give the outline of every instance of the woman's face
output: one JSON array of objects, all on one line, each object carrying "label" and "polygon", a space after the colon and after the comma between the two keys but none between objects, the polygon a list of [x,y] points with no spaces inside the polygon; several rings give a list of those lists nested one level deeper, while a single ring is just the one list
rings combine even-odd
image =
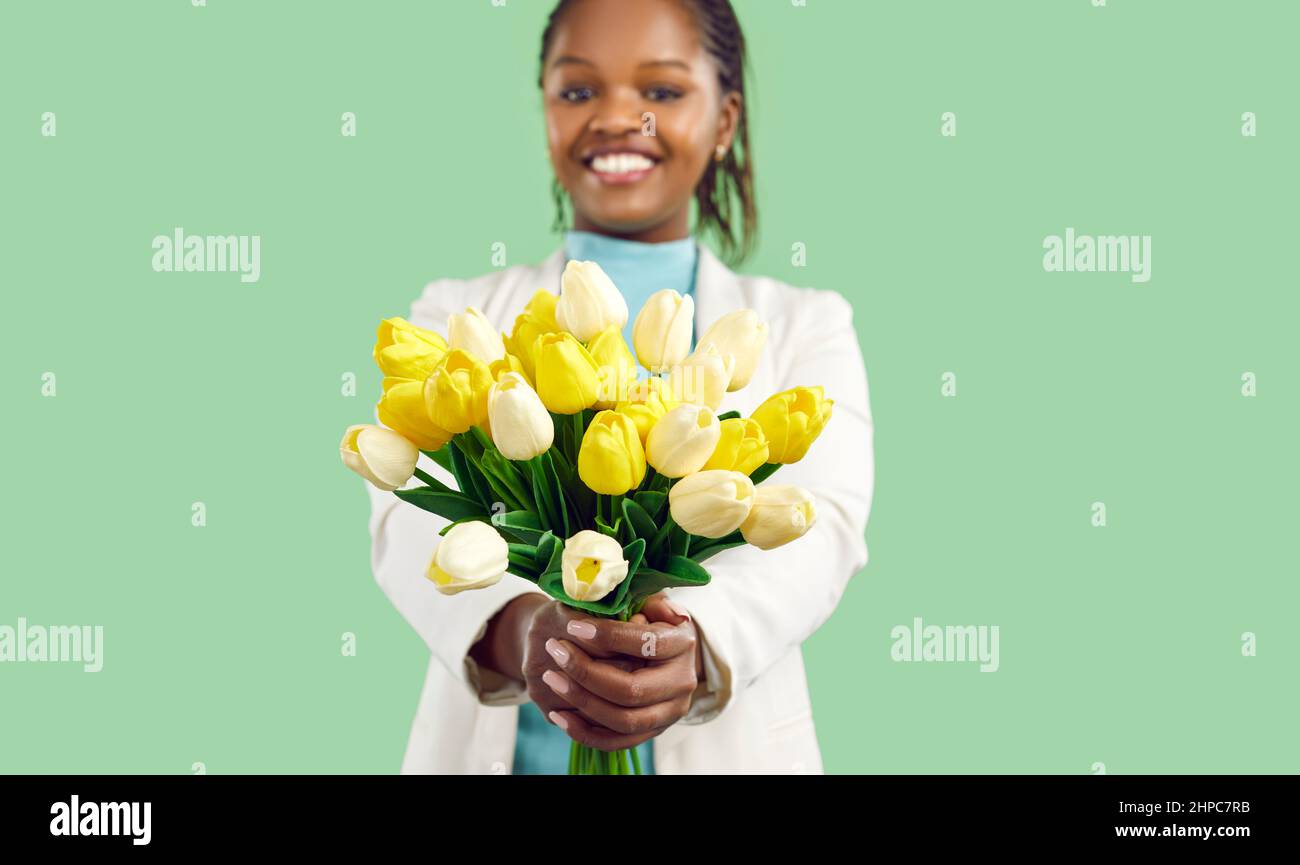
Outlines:
[{"label": "woman's face", "polygon": [[557,178],[572,199],[576,228],[658,242],[687,236],[690,203],[700,179],[718,146],[730,147],[740,111],[740,98],[734,92],[721,99],[715,64],[700,42],[692,16],[679,0],[578,0],[558,23],[545,64],[542,83],[549,152]]}]

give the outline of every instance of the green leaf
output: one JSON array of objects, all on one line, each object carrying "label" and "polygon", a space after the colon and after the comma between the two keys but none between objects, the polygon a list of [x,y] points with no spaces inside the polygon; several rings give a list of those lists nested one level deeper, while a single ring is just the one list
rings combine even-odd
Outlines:
[{"label": "green leaf", "polygon": [[469,435],[473,437],[479,448],[479,453],[496,450],[495,446],[485,432],[477,426],[472,426],[469,431]]},{"label": "green leaf", "polygon": [[492,515],[491,522],[501,533],[516,537],[519,541],[535,546],[539,542],[545,531],[541,526],[537,515],[529,511],[521,510]]},{"label": "green leaf", "polygon": [[477,517],[485,520],[489,513],[480,503],[469,497],[456,492],[445,492],[428,487],[421,487],[412,489],[401,489],[394,491],[399,498],[420,508],[455,522]]},{"label": "green leaf", "polygon": [[599,516],[595,519],[597,531],[616,540],[618,539],[618,530],[617,523],[614,527],[609,525]]},{"label": "green leaf", "polygon": [[637,571],[642,563],[646,546],[646,542],[642,539],[638,539],[623,547],[624,558],[628,563],[628,576],[624,581],[629,587]]},{"label": "green leaf", "polygon": [[539,578],[538,586],[552,597],[568,606],[584,610],[603,617],[615,617],[628,606],[627,579],[616,589],[597,602],[579,601],[570,598],[564,590],[562,573],[558,571],[548,571]]},{"label": "green leaf", "polygon": [[666,549],[668,545],[667,541],[675,524],[670,514],[659,527],[648,546],[648,555],[651,560],[657,562],[662,556],[662,552]]},{"label": "green leaf", "polygon": [[730,419],[735,419],[740,417],[740,412],[733,410],[717,415],[718,422]]},{"label": "green leaf", "polygon": [[427,456],[447,471],[454,475],[451,453],[452,448],[449,444],[444,446],[436,451],[421,451]]},{"label": "green leaf", "polygon": [[528,463],[532,477],[532,488],[536,510],[542,525],[546,530],[563,531],[562,503],[558,499],[557,492],[543,464],[543,457],[538,457]]},{"label": "green leaf", "polygon": [[[575,521],[571,520],[570,507],[565,496],[565,488],[561,483],[555,464],[551,457],[551,452],[542,455],[541,461],[551,496],[559,513],[560,527],[563,531],[563,537],[568,538],[575,532]],[[576,512],[573,516],[576,521]]]},{"label": "green leaf", "polygon": [[667,497],[666,493],[654,491],[641,491],[633,494],[633,501],[643,509],[653,521],[657,522]]},{"label": "green leaf", "polygon": [[536,546],[536,560],[539,567],[542,571],[549,570],[548,564],[551,560],[554,546],[557,542],[557,538],[551,532],[546,531],[539,540]]},{"label": "green leaf", "polygon": [[538,544],[537,560],[540,566],[539,570],[543,573],[553,571],[557,572],[561,570],[564,542],[548,532]]},{"label": "green leaf", "polygon": [[490,510],[495,498],[480,471],[469,462],[465,453],[458,444],[451,450],[454,467],[454,471],[461,493],[478,499],[486,512]]},{"label": "green leaf", "polygon": [[625,522],[628,527],[632,530],[636,537],[648,542],[653,539],[658,529],[653,519],[643,506],[632,499],[624,498],[622,503]]},{"label": "green leaf", "polygon": [[[658,592],[668,588],[706,585],[709,581],[709,575],[703,568],[688,560],[675,557],[669,559],[669,570],[658,570],[647,567],[640,567],[632,580],[633,584],[630,591],[631,609],[639,609],[645,599]],[[683,561],[687,562],[697,570],[688,570],[679,563]]]},{"label": "green leaf", "polygon": [[738,546],[742,546],[747,543],[739,530],[718,539],[707,539],[701,538],[692,541],[689,558],[697,563],[702,562],[722,551]]},{"label": "green leaf", "polygon": [[685,557],[689,549],[691,536],[683,529],[673,523],[668,538],[668,548],[673,556],[678,557]]},{"label": "green leaf", "polygon": [[664,570],[668,573],[679,579],[683,580],[685,585],[691,585],[698,586],[707,585],[710,580],[710,574],[704,567],[688,558],[679,556],[670,556]]},{"label": "green leaf", "polygon": [[525,488],[512,462],[493,449],[485,449],[480,459],[480,464],[495,489],[509,493],[507,500],[514,509],[527,509],[535,506],[531,491]]}]

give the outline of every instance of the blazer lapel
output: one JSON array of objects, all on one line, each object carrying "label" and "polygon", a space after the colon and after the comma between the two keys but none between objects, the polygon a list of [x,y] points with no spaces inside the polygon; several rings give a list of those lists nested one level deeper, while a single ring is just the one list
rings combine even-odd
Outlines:
[{"label": "blazer lapel", "polygon": [[724,315],[745,305],[737,275],[722,263],[707,246],[697,243],[698,257],[695,291],[695,330],[697,342],[711,324]]}]

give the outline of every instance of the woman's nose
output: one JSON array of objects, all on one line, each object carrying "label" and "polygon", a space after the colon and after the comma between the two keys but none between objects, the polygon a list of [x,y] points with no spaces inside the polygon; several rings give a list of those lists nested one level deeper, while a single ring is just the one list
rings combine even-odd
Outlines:
[{"label": "woman's nose", "polygon": [[614,93],[599,102],[591,121],[591,130],[598,133],[615,136],[641,130],[643,122],[639,94]]}]

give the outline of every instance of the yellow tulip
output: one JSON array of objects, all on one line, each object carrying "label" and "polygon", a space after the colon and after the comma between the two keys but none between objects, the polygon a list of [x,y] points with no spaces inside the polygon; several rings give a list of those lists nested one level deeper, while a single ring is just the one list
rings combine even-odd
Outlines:
[{"label": "yellow tulip", "polygon": [[693,300],[689,295],[684,297],[672,289],[664,289],[651,294],[637,314],[633,327],[633,340],[638,360],[650,371],[656,373],[667,370],[684,360],[690,351],[693,332],[694,310]]},{"label": "yellow tulip", "polygon": [[437,333],[418,327],[399,317],[393,317],[381,322],[373,352],[374,361],[385,376],[423,382],[449,349],[447,342]]},{"label": "yellow tulip", "polygon": [[833,401],[824,398],[823,389],[819,387],[797,387],[772,395],[750,415],[762,428],[769,447],[768,461],[774,463],[793,463],[803,458],[812,443],[821,433],[831,416]]},{"label": "yellow tulip", "polygon": [[583,345],[570,333],[561,332],[544,334],[538,337],[535,350],[536,362],[536,388],[543,403],[549,411],[559,414],[574,414],[592,406],[596,400],[599,383],[599,370],[594,360]]},{"label": "yellow tulip", "polygon": [[595,602],[603,598],[620,585],[627,577],[628,563],[624,558],[622,549],[617,540],[593,530],[581,530],[565,541],[561,558],[562,582],[566,594],[575,600]]},{"label": "yellow tulip", "polygon": [[578,459],[578,473],[583,482],[596,493],[608,495],[620,495],[640,485],[646,470],[645,455],[636,425],[627,415],[608,410],[597,412],[582,438]]},{"label": "yellow tulip", "polygon": [[518,357],[508,353],[500,359],[489,364],[489,371],[494,381],[498,382],[511,373],[519,373],[531,386],[531,380]]},{"label": "yellow tulip", "polygon": [[588,345],[588,351],[598,366],[600,379],[597,401],[594,406],[598,409],[611,409],[624,399],[629,386],[636,381],[637,375],[636,363],[622,336],[620,329],[610,326],[597,335]]},{"label": "yellow tulip", "polygon": [[503,456],[511,460],[528,460],[545,453],[553,444],[554,428],[552,420],[536,393],[520,373],[507,373],[492,386],[489,396],[488,408],[494,443]]},{"label": "yellow tulip", "polygon": [[747,476],[768,460],[769,448],[761,426],[752,418],[731,418],[720,422],[721,432],[718,444],[710,458],[701,470],[732,470]]},{"label": "yellow tulip", "polygon": [[709,538],[721,538],[737,530],[748,516],[755,496],[755,487],[748,477],[735,471],[711,470],[697,472],[684,477],[672,486],[669,493],[670,514],[673,520],[688,533]]},{"label": "yellow tulip", "polygon": [[451,433],[433,422],[424,397],[424,382],[398,378],[385,378],[383,384],[384,394],[376,407],[379,421],[412,442],[421,450],[433,452],[441,448],[451,439]]},{"label": "yellow tulip", "polygon": [[452,349],[425,382],[424,393],[429,416],[435,424],[453,433],[464,433],[473,425],[488,431],[488,397],[493,381],[490,371],[484,363],[463,350]]},{"label": "yellow tulip", "polygon": [[707,407],[691,404],[682,404],[668,411],[651,429],[646,442],[646,460],[658,473],[670,478],[679,478],[699,471],[713,453],[720,438],[720,424],[713,412]]},{"label": "yellow tulip", "polygon": [[571,260],[567,263],[561,278],[561,293],[555,308],[556,321],[562,329],[574,335],[579,341],[588,342],[607,327],[614,326],[621,330],[628,320],[628,309],[625,300],[610,278],[596,262]]},{"label": "yellow tulip", "polygon": [[678,404],[670,398],[663,385],[663,380],[659,378],[650,378],[635,382],[629,387],[626,399],[616,405],[615,410],[632,418],[636,425],[643,444],[645,443],[652,428],[669,410]]},{"label": "yellow tulip", "polygon": [[382,491],[391,492],[409,481],[415,469],[419,454],[416,445],[392,430],[369,424],[348,426],[340,445],[340,454],[344,464]]},{"label": "yellow tulip", "polygon": [[506,351],[518,358],[527,377],[531,380],[535,380],[535,356],[533,352],[537,337],[547,333],[558,332],[560,329],[555,319],[555,308],[558,297],[540,288],[515,320],[511,334],[504,339]]},{"label": "yellow tulip", "polygon": [[451,595],[467,590],[484,588],[496,584],[507,571],[509,564],[507,543],[493,527],[481,521],[470,521],[453,526],[437,545],[426,575],[440,593]]},{"label": "yellow tulip", "polygon": [[813,496],[807,491],[796,486],[767,484],[756,487],[751,510],[739,528],[746,542],[760,549],[770,550],[802,537],[815,523],[817,515]]},{"label": "yellow tulip", "polygon": [[715,411],[719,408],[727,390],[733,369],[734,359],[731,355],[721,356],[712,345],[701,345],[693,353],[671,369],[668,376],[668,386],[674,398],[681,402],[706,405]]},{"label": "yellow tulip", "polygon": [[733,371],[727,391],[735,391],[744,387],[750,380],[756,368],[768,335],[768,326],[759,319],[757,313],[750,309],[740,309],[725,315],[709,327],[699,341],[700,346],[707,346],[723,357],[729,356],[733,357]]},{"label": "yellow tulip", "polygon": [[448,341],[451,348],[465,350],[482,362],[489,364],[503,357],[506,352],[501,334],[495,330],[484,314],[476,307],[468,306],[463,313],[451,314],[448,323]]}]

